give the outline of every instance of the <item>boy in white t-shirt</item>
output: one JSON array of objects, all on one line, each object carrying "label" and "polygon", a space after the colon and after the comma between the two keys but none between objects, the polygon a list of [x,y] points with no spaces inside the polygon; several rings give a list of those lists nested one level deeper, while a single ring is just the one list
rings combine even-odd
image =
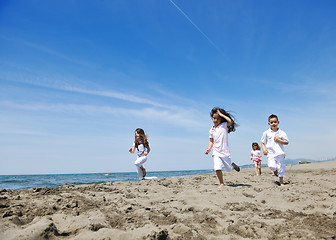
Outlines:
[{"label": "boy in white t-shirt", "polygon": [[268,167],[273,171],[275,175],[279,177],[280,186],[284,184],[283,179],[285,175],[285,166],[286,168],[285,159],[284,145],[288,145],[289,141],[287,136],[285,132],[278,128],[279,123],[278,117],[273,114],[268,117],[268,124],[270,125],[270,129],[266,130],[263,134],[261,139],[261,143],[264,155],[268,155]]}]

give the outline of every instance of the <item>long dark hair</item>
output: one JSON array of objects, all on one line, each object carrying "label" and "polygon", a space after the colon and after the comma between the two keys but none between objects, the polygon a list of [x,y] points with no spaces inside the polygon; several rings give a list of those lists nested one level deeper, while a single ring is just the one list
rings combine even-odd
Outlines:
[{"label": "long dark hair", "polygon": [[261,149],[258,143],[257,142],[253,142],[252,145],[252,150],[254,146],[258,147],[255,149],[260,150]]},{"label": "long dark hair", "polygon": [[[223,109],[218,107],[214,107],[211,111],[210,113],[211,119],[215,113],[217,113],[218,110],[224,115],[230,118],[233,123],[231,126],[228,126],[228,133],[233,132],[234,132],[239,125],[237,124],[233,115]],[[227,122],[226,119],[221,117],[221,123],[226,122]]]},{"label": "long dark hair", "polygon": [[[140,135],[140,139],[143,143],[145,147],[148,147],[149,145],[149,143],[146,135],[143,129],[139,128],[138,128],[134,131]],[[137,139],[135,139],[135,145],[137,146],[141,143],[137,141]]]}]

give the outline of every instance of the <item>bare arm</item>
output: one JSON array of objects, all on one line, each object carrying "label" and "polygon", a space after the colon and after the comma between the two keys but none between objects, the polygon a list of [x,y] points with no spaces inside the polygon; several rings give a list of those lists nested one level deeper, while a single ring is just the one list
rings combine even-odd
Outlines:
[{"label": "bare arm", "polygon": [[288,145],[288,142],[287,141],[280,138],[276,136],[274,137],[274,141],[284,145]]},{"label": "bare arm", "polygon": [[147,150],[148,151],[143,154],[146,156],[149,154],[150,150],[149,144],[146,148]]},{"label": "bare arm", "polygon": [[262,148],[263,152],[264,155],[268,155],[268,152],[266,148],[264,143],[261,143]]},{"label": "bare arm", "polygon": [[208,147],[205,152],[205,154],[208,154],[211,150],[212,149],[214,140],[211,138],[210,139],[210,143],[209,141]]},{"label": "bare arm", "polygon": [[129,152],[132,153],[136,152],[135,151],[135,146],[131,147],[133,148],[129,148]]},{"label": "bare arm", "polygon": [[217,109],[217,113],[223,118],[227,121],[227,126],[231,126],[233,123],[233,121],[228,117],[223,114],[218,110]]}]

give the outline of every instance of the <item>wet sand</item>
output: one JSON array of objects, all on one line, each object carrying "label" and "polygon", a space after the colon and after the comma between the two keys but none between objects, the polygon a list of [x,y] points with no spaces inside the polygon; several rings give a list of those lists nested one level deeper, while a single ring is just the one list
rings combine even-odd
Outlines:
[{"label": "wet sand", "polygon": [[217,190],[218,182],[215,173],[201,176],[142,181],[138,183],[132,182],[123,182],[76,186],[70,185],[54,188],[38,188],[19,190],[0,190],[0,239],[208,239],[336,239],[336,161],[331,162],[315,163],[286,167],[285,185],[280,187],[274,182],[279,179],[273,176],[267,168],[262,168],[262,175],[257,177],[254,169],[244,169],[239,172],[224,173],[225,186]]}]

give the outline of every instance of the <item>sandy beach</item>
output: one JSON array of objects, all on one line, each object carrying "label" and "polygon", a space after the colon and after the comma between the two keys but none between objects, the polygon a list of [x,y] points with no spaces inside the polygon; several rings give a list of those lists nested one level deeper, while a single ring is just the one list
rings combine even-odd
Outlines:
[{"label": "sandy beach", "polygon": [[224,173],[225,186],[221,189],[217,189],[218,183],[215,173],[202,176],[164,179],[135,182],[121,182],[79,186],[69,185],[53,188],[38,188],[19,190],[0,190],[0,239],[191,239],[336,239],[336,161],[292,166],[287,166],[284,187],[276,184],[277,178],[273,176],[267,168],[262,169],[263,174],[257,178],[254,169],[244,169],[239,172]]}]

